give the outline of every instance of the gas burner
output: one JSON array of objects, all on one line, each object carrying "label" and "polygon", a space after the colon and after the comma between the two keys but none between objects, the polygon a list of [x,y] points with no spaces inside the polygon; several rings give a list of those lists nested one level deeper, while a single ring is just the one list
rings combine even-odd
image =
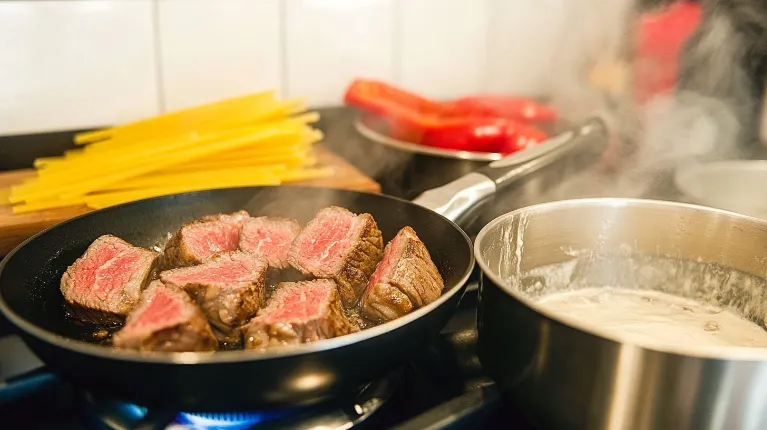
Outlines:
[{"label": "gas burner", "polygon": [[250,412],[225,412],[211,413],[159,411],[128,403],[107,399],[97,399],[89,393],[84,393],[84,402],[86,417],[98,428],[108,430],[138,429],[195,430],[210,429],[225,430],[264,429],[305,429],[320,428],[324,430],[339,429],[346,429],[357,426],[373,414],[390,398],[401,378],[402,370],[398,369],[380,380],[370,383],[353,395],[306,407],[281,410]]}]

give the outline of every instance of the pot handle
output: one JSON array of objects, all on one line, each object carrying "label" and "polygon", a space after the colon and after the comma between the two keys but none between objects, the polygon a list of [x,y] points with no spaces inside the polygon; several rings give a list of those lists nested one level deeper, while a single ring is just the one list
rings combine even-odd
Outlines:
[{"label": "pot handle", "polygon": [[606,143],[608,135],[607,127],[601,118],[592,118],[575,128],[555,136],[531,148],[520,151],[493,162],[474,172],[470,173],[443,186],[426,191],[416,198],[413,202],[441,214],[450,220],[455,221],[482,200],[519,179],[553,163],[576,150],[594,142]]}]

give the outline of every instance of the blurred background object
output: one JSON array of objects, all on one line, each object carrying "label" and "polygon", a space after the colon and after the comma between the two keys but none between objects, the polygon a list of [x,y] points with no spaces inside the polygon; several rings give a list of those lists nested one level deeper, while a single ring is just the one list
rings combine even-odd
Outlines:
[{"label": "blurred background object", "polygon": [[750,133],[742,139],[756,139],[762,95],[754,96],[753,88],[764,89],[765,75],[764,11],[755,0],[707,0],[703,1],[633,0],[543,0],[535,3],[494,0],[328,0],[233,0],[35,1],[0,2],[0,43],[5,54],[0,63],[0,136],[92,128],[118,124],[216,100],[275,88],[284,97],[306,97],[312,108],[342,105],[345,88],[358,77],[380,80],[440,101],[475,94],[513,95],[551,99],[569,121],[581,121],[597,110],[628,119],[621,128],[634,137],[638,134],[629,124],[642,117],[632,102],[646,104],[675,90],[695,93],[741,107],[736,117]]},{"label": "blurred background object", "polygon": [[741,213],[751,216],[767,219],[767,200],[764,196],[762,184],[767,184],[767,161],[761,160],[732,160],[695,164],[682,167],[675,172],[674,182],[686,201],[693,203]]},{"label": "blurred background object", "polygon": [[[611,143],[596,169],[588,169],[566,181],[559,176],[547,182],[557,185],[548,198],[582,195],[642,196],[659,187],[667,195],[673,187],[672,173],[678,166],[695,162],[744,158],[767,158],[759,133],[767,135],[767,118],[762,120],[767,58],[767,7],[759,0],[578,0],[543,0],[535,3],[497,0],[261,0],[18,1],[0,3],[0,101],[0,170],[30,167],[34,158],[59,155],[72,147],[71,132],[126,123],[220,100],[273,89],[282,99],[302,98],[323,117],[317,127],[330,138],[329,146],[382,185],[385,192],[411,197],[428,188],[441,185],[507,153],[526,148],[572,124],[600,115],[611,129]],[[557,120],[520,126],[495,119],[425,122],[424,106],[477,99],[529,101],[555,109]],[[345,97],[358,82],[373,82],[417,96],[416,130],[401,127],[391,134],[392,118],[403,113],[401,109],[369,116],[370,106]]]},{"label": "blurred background object", "polygon": [[[582,197],[635,197],[696,202],[759,215],[767,207],[761,194],[767,142],[766,88],[767,70],[767,2],[761,0],[192,0],[0,0],[0,171],[0,222],[0,256],[40,230],[89,210],[85,205],[19,213],[6,203],[48,205],[62,196],[75,200],[111,191],[105,187],[143,187],[142,192],[91,204],[95,208],[143,197],[159,183],[170,179],[199,189],[215,183],[192,173],[225,165],[227,184],[294,182],[295,176],[265,175],[263,166],[286,154],[301,172],[323,173],[306,184],[386,193],[407,199],[473,171],[507,153],[536,154],[535,144],[589,118],[600,117],[610,130],[610,144],[601,157],[594,150],[578,151],[521,179],[467,217],[465,231],[472,236],[498,215],[532,204]],[[225,142],[229,139],[199,141],[200,121],[190,121],[180,130],[190,139],[132,142],[143,150],[134,157],[124,141],[112,151],[71,152],[78,133],[161,119],[171,113],[274,89],[275,102],[302,99],[313,115],[292,138],[275,142],[259,138],[238,149],[228,146],[216,152],[196,148]],[[380,415],[387,429],[436,406],[436,416],[456,420],[456,398],[470,388],[489,386],[476,357],[475,294],[467,293],[459,312],[427,354],[412,363],[389,412]],[[28,419],[60,420],[57,410],[71,408],[72,397],[53,393],[50,400],[30,403],[28,415],[7,404],[5,417]],[[55,160],[77,176],[78,182],[56,174],[35,182],[34,159],[64,156]],[[471,411],[492,411],[498,397],[490,392],[457,413],[479,427]],[[155,149],[174,156],[179,144],[196,156],[178,162],[175,173],[158,164]],[[360,83],[374,83],[378,95],[365,101],[361,91],[348,91]],[[5,363],[25,356],[16,349],[0,355],[0,370],[14,369]],[[379,109],[384,94],[398,93],[396,108]],[[500,428],[508,428],[510,407],[497,414]],[[527,116],[528,110],[554,113],[541,122]],[[214,131],[231,133],[232,123]],[[292,111],[278,117],[293,122]],[[28,179],[27,188],[10,191]],[[256,126],[246,120],[236,128]]]}]

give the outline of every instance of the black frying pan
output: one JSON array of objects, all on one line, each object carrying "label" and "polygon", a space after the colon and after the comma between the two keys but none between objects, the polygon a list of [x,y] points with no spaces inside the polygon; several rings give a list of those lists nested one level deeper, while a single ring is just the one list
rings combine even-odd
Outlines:
[{"label": "black frying pan", "polygon": [[[426,207],[434,207],[454,218],[501,185],[553,161],[585,139],[577,139],[603,127],[594,123],[543,144],[535,160],[521,153],[509,157],[497,165],[484,168],[467,181],[451,183],[421,199],[421,205],[382,195],[318,188],[288,187],[268,187],[215,190],[155,198],[101,210],[64,222],[34,236],[17,247],[0,264],[0,310],[15,325],[30,348],[57,373],[90,392],[144,405],[184,410],[261,409],[307,404],[348,393],[406,362],[416,349],[430,342],[448,320],[458,304],[474,264],[471,241],[456,224]],[[287,349],[279,349],[262,353],[251,351],[223,351],[212,353],[141,353],[92,343],[92,327],[79,325],[66,317],[59,285],[62,273],[100,235],[110,233],[137,245],[149,247],[159,243],[186,222],[208,214],[246,210],[253,215],[280,215],[307,222],[318,210],[329,205],[343,206],[356,213],[372,213],[387,242],[403,226],[410,225],[425,243],[446,284],[443,294],[437,301],[397,320],[353,334]]]},{"label": "black frying pan", "polygon": [[[35,353],[56,372],[88,390],[148,406],[159,405],[187,410],[201,407],[226,409],[271,407],[312,402],[328,396],[347,394],[354,388],[381,376],[408,358],[414,349],[425,344],[440,330],[456,307],[474,263],[470,240],[456,225],[434,212],[409,202],[385,196],[338,190],[291,187],[266,187],[207,191],[151,199],[94,212],[60,224],[33,237],[11,252],[0,265],[0,307],[8,319],[22,331],[22,336]],[[208,214],[246,210],[253,215],[275,215],[292,217],[305,224],[320,209],[329,205],[338,205],[358,213],[372,213],[387,242],[403,227],[410,224],[424,241],[445,281],[445,291],[439,300],[427,307],[390,323],[354,334],[307,345],[296,350],[277,350],[260,353],[252,351],[224,351],[213,353],[143,353],[115,349],[91,343],[93,328],[79,325],[66,317],[59,282],[64,271],[100,234],[111,233],[139,246],[152,247],[184,223]]]}]

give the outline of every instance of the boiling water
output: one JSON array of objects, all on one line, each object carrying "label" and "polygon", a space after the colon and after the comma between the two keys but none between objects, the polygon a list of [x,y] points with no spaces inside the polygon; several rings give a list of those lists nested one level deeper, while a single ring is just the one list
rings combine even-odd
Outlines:
[{"label": "boiling water", "polygon": [[666,293],[655,291],[613,288],[586,288],[580,290],[554,293],[544,296],[538,301],[539,307],[574,323],[597,328],[622,341],[644,346],[693,348],[710,347],[767,347],[767,331],[758,325],[730,311]]}]

